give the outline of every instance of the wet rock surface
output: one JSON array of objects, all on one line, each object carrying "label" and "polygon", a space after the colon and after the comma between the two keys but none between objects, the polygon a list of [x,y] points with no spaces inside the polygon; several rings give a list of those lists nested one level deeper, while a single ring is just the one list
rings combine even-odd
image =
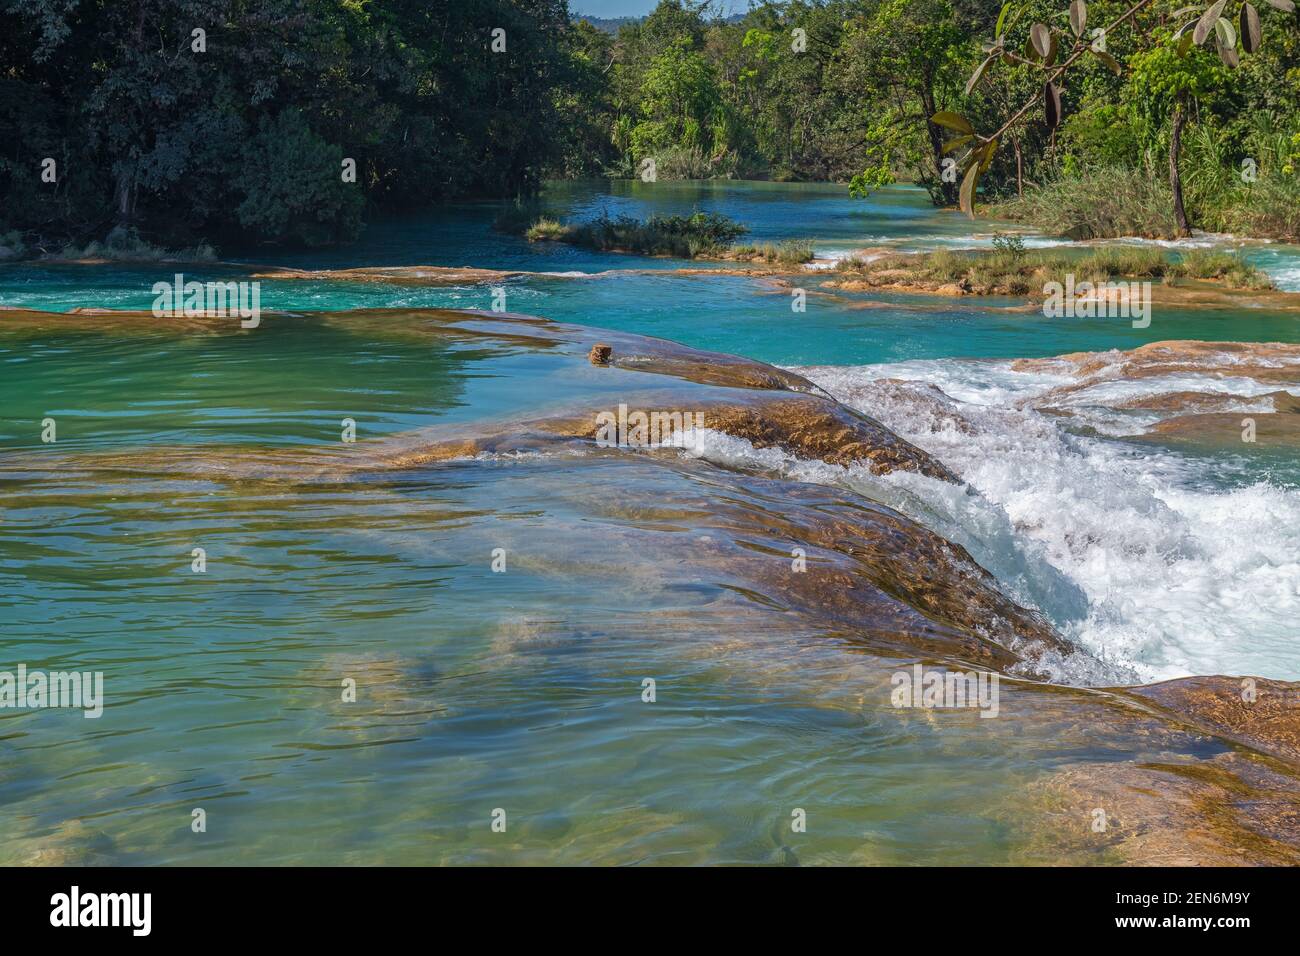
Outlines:
[{"label": "wet rock surface", "polygon": [[[491,471],[502,484],[565,506],[564,518],[544,515],[526,526],[516,514],[487,536],[473,522],[499,520],[497,514],[459,516],[479,554],[494,540],[507,541],[521,568],[559,581],[603,576],[618,602],[521,619],[500,636],[504,649],[561,647],[566,640],[630,640],[650,626],[712,648],[745,647],[763,636],[801,634],[890,661],[923,661],[1035,679],[1043,655],[1074,652],[1043,616],[1010,600],[966,550],[861,494],[683,456],[674,445],[686,428],[674,422],[652,447],[602,446],[599,415],[619,406],[700,412],[705,429],[801,459],[884,474],[901,471],[959,484],[947,466],[870,417],[836,402],[798,374],[733,356],[698,351],[661,340],[516,316],[436,310],[373,310],[316,316],[267,315],[266,322],[323,323],[370,336],[473,344],[488,365],[498,356],[541,355],[593,391],[534,414],[441,424],[332,447],[162,447],[123,451],[17,450],[0,454],[0,481],[87,481],[103,496],[143,478],[245,485],[282,497],[326,485],[398,488],[440,468],[471,484]],[[1241,678],[1218,675],[1085,693],[1039,685],[1042,701],[997,720],[1050,757],[1055,769],[1028,783],[1015,825],[1027,830],[1025,861],[1096,861],[1100,851],[1112,862],[1291,863],[1300,859],[1300,685],[1254,678],[1248,701]],[[1300,348],[1163,342],[1128,354],[1082,354],[1026,363],[1026,369],[1072,370],[1084,381],[1209,369],[1281,383],[1295,380]],[[237,322],[213,317],[162,321],[146,313],[50,314],[6,311],[0,323],[10,329],[185,335],[242,334]],[[356,670],[372,685],[372,708],[350,732],[364,739],[396,721],[421,726],[432,718],[389,660],[359,656],[321,665],[321,683]],[[939,428],[974,430],[937,389],[884,380],[866,385],[860,398],[902,396]],[[1128,756],[1092,762],[1076,758],[1090,734],[1123,741]],[[1145,408],[1204,409],[1203,392],[1146,400]],[[56,839],[22,854],[28,862],[67,860]],[[1094,835],[1088,819],[1098,806],[1108,811],[1109,829]],[[414,526],[411,547],[426,547],[434,533]],[[610,348],[601,366],[588,359],[597,344]],[[885,707],[873,685],[871,707]]]}]

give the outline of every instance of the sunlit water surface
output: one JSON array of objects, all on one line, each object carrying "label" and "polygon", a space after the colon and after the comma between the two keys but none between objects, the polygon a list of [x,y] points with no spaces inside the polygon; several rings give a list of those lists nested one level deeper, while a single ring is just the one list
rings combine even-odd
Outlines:
[{"label": "sunlit water surface", "polygon": [[[1003,684],[1005,720],[892,710],[886,662],[723,578],[675,573],[671,555],[708,529],[708,509],[651,520],[636,509],[678,501],[781,493],[729,485],[719,465],[854,490],[896,507],[970,549],[1018,601],[1035,605],[1098,659],[1138,680],[1223,671],[1300,680],[1293,625],[1300,608],[1300,495],[1296,457],[1286,450],[1178,451],[1013,409],[1015,398],[1043,385],[997,361],[1181,339],[1300,342],[1294,313],[1159,309],[1146,330],[1112,319],[1049,319],[1002,303],[887,294],[810,295],[806,313],[792,312],[789,291],[745,277],[671,274],[681,263],[524,242],[491,230],[499,205],[470,204],[374,226],[350,249],[286,254],[229,249],[227,259],[264,266],[450,265],[552,273],[504,282],[509,311],[662,337],[799,369],[848,404],[859,383],[894,376],[937,384],[992,430],[980,441],[916,432],[896,409],[862,408],[934,453],[980,490],[976,502],[713,447],[670,469],[581,457],[465,461],[342,482],[284,486],[39,465],[41,452],[85,453],[181,446],[307,448],[339,443],[343,419],[355,420],[359,442],[437,423],[485,421],[556,406],[591,389],[536,351],[490,343],[406,341],[309,321],[220,336],[6,330],[0,318],[0,666],[104,671],[108,702],[98,721],[67,711],[0,710],[0,862],[259,863],[603,862],[952,863],[1037,861],[1020,805],[1028,783],[1072,761],[1126,759],[1220,746],[1182,735],[1096,730],[1106,717],[1089,693]],[[839,187],[725,183],[555,187],[545,199],[557,217],[717,210],[749,224],[756,240],[812,237],[825,255],[881,243],[923,248],[987,244],[994,227],[933,210],[918,190],[896,189],[856,202]],[[174,267],[21,265],[0,270],[0,304],[61,312],[82,306],[146,310]],[[320,281],[264,281],[261,307],[306,312],[378,307],[492,308],[492,286],[424,287]],[[1247,255],[1299,288],[1300,251],[1259,243]],[[187,279],[237,278],[249,268],[184,267]],[[40,443],[44,418],[57,420],[57,446]],[[796,807],[809,814],[806,834],[789,828]],[[207,833],[191,832],[193,809],[207,811]],[[347,678],[361,687],[356,704],[340,700]],[[506,548],[506,573],[492,572],[493,548]],[[191,571],[193,548],[206,550],[207,572]],[[657,681],[656,701],[642,701],[644,678]],[[498,807],[509,820],[505,834],[490,828]]]}]

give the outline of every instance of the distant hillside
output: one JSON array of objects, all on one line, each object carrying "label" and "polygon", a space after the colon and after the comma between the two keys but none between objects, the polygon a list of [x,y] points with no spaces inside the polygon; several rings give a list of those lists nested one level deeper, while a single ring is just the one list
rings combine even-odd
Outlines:
[{"label": "distant hillside", "polygon": [[[613,35],[617,33],[620,27],[626,24],[641,22],[646,17],[631,17],[605,18],[578,13],[574,13],[571,17],[575,20],[585,20],[598,29]],[[742,12],[736,12],[722,19],[724,23],[733,23],[743,19],[746,14]]]},{"label": "distant hillside", "polygon": [[598,29],[611,34],[617,34],[619,28],[625,24],[638,22],[645,17],[630,17],[606,18],[574,13],[573,20],[585,20]]}]

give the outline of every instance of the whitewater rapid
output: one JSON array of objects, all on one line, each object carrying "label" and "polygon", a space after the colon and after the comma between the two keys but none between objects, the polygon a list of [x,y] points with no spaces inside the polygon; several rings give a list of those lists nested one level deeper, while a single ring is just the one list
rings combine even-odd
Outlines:
[{"label": "whitewater rapid", "polygon": [[[794,368],[838,400],[877,419],[945,463],[968,483],[968,489],[905,472],[873,477],[866,467],[844,467],[796,459],[777,449],[757,449],[743,440],[708,430],[691,438],[689,454],[732,467],[760,468],[799,480],[846,486],[888,505],[967,548],[1000,582],[1011,598],[1040,610],[1083,652],[1059,663],[1054,677],[1064,682],[1089,685],[1146,682],[1199,674],[1251,675],[1290,680],[1300,679],[1300,489],[1237,475],[1230,481],[1214,471],[1231,470],[1231,462],[1188,456],[1116,437],[1141,431],[1147,418],[1101,408],[1096,395],[1072,398],[1090,416],[1061,417],[1026,407],[1034,398],[1075,380],[1062,375],[1014,370],[1007,361],[943,359],[868,366]],[[1186,381],[1155,380],[1118,389],[1154,393],[1183,385],[1240,397],[1247,409],[1258,387],[1194,374]]]}]

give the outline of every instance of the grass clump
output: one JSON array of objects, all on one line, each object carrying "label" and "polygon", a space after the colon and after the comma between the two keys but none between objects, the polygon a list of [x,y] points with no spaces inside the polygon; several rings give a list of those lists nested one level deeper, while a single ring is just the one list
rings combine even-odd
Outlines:
[{"label": "grass clump", "polygon": [[1023,196],[996,205],[989,211],[996,217],[1025,223],[1078,240],[1117,238],[1128,236],[1155,238],[1175,238],[1179,232],[1173,213],[1172,195],[1167,181],[1144,170],[1115,167],[1085,169],[1070,178],[1060,178],[1025,190]]},{"label": "grass clump", "polygon": [[812,261],[815,255],[811,240],[786,240],[776,243],[770,242],[734,247],[731,252],[733,258],[750,261],[757,260],[785,265],[797,265]]},{"label": "grass clump", "polygon": [[68,260],[99,259],[121,262],[212,262],[217,260],[216,250],[209,243],[201,243],[193,247],[181,249],[167,249],[148,242],[134,229],[119,226],[113,229],[103,241],[94,240],[81,247],[69,243],[55,258]]},{"label": "grass clump", "polygon": [[1147,279],[1162,278],[1171,272],[1171,264],[1161,249],[1141,246],[1104,246],[1091,251],[1077,263],[1076,274],[1091,281],[1105,281],[1111,278],[1128,278]]},{"label": "grass clump", "polygon": [[556,220],[544,217],[535,221],[524,230],[524,237],[530,241],[560,241],[566,237],[568,228]]},{"label": "grass clump", "polygon": [[1300,241],[1300,179],[1293,176],[1286,178],[1272,178],[1260,181],[1251,188],[1239,187],[1240,201],[1228,209],[1223,218],[1223,227],[1236,234],[1275,238],[1283,240]]},{"label": "grass clump", "polygon": [[516,199],[504,208],[497,216],[493,223],[493,229],[499,232],[511,235],[524,235],[529,228],[542,217],[541,208],[538,202],[534,200],[522,200]]},{"label": "grass clump", "polygon": [[928,288],[956,285],[964,293],[1022,295],[1040,291],[1048,281],[1064,282],[1067,275],[1073,275],[1076,282],[1101,282],[1124,279],[1161,279],[1167,283],[1179,278],[1218,280],[1233,289],[1260,290],[1273,288],[1268,276],[1235,253],[1221,251],[1189,250],[1173,261],[1159,248],[1118,245],[1102,246],[1081,254],[1065,249],[1028,250],[996,244],[991,251],[938,250],[932,253],[887,255],[868,261],[851,257],[837,263],[837,270],[844,274],[863,277],[877,284],[913,284]]},{"label": "grass clump", "polygon": [[1185,278],[1202,279],[1219,279],[1232,288],[1256,290],[1265,290],[1273,288],[1273,284],[1265,272],[1247,261],[1237,253],[1202,249],[1193,249],[1182,253],[1180,260],[1174,268],[1175,274]]}]

